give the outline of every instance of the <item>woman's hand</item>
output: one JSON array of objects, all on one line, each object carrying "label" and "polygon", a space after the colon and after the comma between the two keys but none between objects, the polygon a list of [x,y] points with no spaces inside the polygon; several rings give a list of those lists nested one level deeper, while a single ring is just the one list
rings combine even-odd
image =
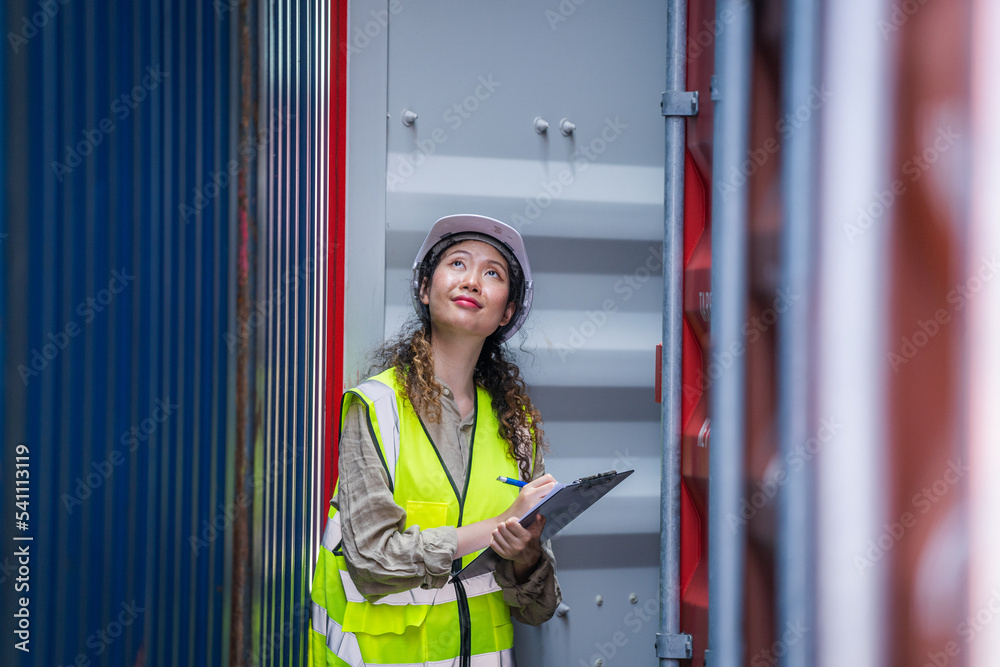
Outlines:
[{"label": "woman's hand", "polygon": [[497,518],[502,522],[510,518],[520,519],[551,491],[556,483],[555,478],[549,473],[523,486],[513,504],[502,514]]},{"label": "woman's hand", "polygon": [[533,524],[527,528],[521,526],[519,520],[513,517],[502,522],[492,533],[490,545],[497,554],[504,558],[513,562],[515,576],[519,583],[523,583],[534,569],[542,555],[540,537],[545,524],[545,518],[539,514]]},{"label": "woman's hand", "polygon": [[[455,557],[459,558],[494,544],[493,535],[507,520],[512,520],[519,530],[526,531],[517,522],[542,499],[549,493],[556,483],[555,478],[547,474],[522,487],[516,499],[509,508],[499,515],[457,528],[458,545]],[[511,535],[514,529],[507,529],[504,540],[513,539],[517,543],[507,543],[512,545],[509,554],[518,554],[522,560],[530,559],[530,553],[521,553],[525,547],[524,535],[518,531],[516,535]],[[511,556],[500,553],[503,557],[513,560]],[[536,556],[531,565],[538,561]],[[541,527],[537,528],[540,534]]]},{"label": "woman's hand", "polygon": [[540,536],[545,524],[544,516],[538,515],[535,522],[528,528],[521,527],[519,520],[549,493],[557,482],[551,474],[545,474],[522,487],[517,497],[508,510],[499,516],[499,525],[492,531],[490,546],[502,557],[513,562],[515,575],[519,582],[525,581],[538,562],[541,555]]}]

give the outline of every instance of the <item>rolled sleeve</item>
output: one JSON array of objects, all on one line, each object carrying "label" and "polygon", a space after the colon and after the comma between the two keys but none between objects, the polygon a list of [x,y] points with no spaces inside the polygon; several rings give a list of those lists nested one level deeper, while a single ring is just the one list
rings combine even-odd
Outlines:
[{"label": "rolled sleeve", "polygon": [[395,503],[389,484],[389,478],[367,426],[366,407],[355,401],[348,409],[340,441],[338,494],[334,502],[340,512],[343,535],[343,549],[349,574],[360,592],[372,602],[386,595],[416,588],[438,588],[446,585],[457,546],[457,534],[453,526],[419,530],[416,525],[405,530],[406,512]]},{"label": "rolled sleeve", "polygon": [[538,625],[550,619],[561,601],[561,593],[555,573],[555,561],[550,542],[546,541],[542,546],[542,555],[535,569],[524,583],[519,584],[516,580],[513,569],[513,562],[503,559],[497,567],[494,577],[503,592],[504,600],[511,608],[512,617],[520,622],[530,625]]}]

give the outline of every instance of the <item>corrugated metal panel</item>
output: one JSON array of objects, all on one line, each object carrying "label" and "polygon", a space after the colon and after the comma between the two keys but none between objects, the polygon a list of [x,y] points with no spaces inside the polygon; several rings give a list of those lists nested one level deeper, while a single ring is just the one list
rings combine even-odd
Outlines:
[{"label": "corrugated metal panel", "polygon": [[[13,511],[16,445],[24,443],[31,452],[29,529],[21,533],[9,519],[0,523],[0,575],[12,589],[13,535],[32,536],[30,574],[31,654],[3,642],[3,664],[196,665],[253,664],[300,664],[304,658],[307,588],[316,536],[309,516],[315,500],[314,450],[323,439],[320,349],[325,349],[326,223],[328,91],[319,64],[330,61],[327,9],[287,2],[261,9],[235,2],[36,3],[13,0],[0,13],[8,43],[0,54],[3,133],[0,137],[0,354],[3,358],[2,506]],[[242,534],[259,558],[235,592],[233,540],[241,525],[258,532]],[[244,636],[233,631],[233,600],[253,600]],[[16,597],[0,598],[3,636],[12,637]],[[250,453],[242,472],[235,467],[239,449]]]},{"label": "corrugated metal panel", "polygon": [[[32,452],[30,513],[32,653],[15,655],[8,664],[65,664],[84,659],[96,665],[169,664],[222,664],[225,658],[227,532],[222,527],[232,484],[226,485],[234,365],[228,360],[223,335],[232,328],[231,287],[234,263],[231,249],[232,189],[211,180],[235,147],[229,86],[231,58],[233,24],[207,3],[49,3],[8,2],[7,24],[21,26],[26,43],[2,56],[10,78],[3,97],[16,119],[4,127],[15,143],[7,153],[8,191],[18,193],[21,207],[7,207],[10,243],[2,246],[6,293],[19,295],[4,306],[6,383],[5,464],[12,445],[23,441]],[[4,490],[10,491],[10,468],[4,467]],[[5,612],[12,611],[12,597],[4,596]]]},{"label": "corrugated metal panel", "polygon": [[313,513],[322,484],[316,462],[326,435],[322,418],[327,280],[328,153],[330,8],[292,2],[271,4],[260,9],[260,130],[267,139],[268,150],[260,152],[259,193],[255,213],[258,250],[257,308],[266,303],[269,316],[259,332],[255,373],[258,414],[254,443],[254,470],[267,481],[256,495],[254,519],[253,645],[258,653],[240,664],[301,665],[306,657],[309,616],[309,590],[317,533]]}]

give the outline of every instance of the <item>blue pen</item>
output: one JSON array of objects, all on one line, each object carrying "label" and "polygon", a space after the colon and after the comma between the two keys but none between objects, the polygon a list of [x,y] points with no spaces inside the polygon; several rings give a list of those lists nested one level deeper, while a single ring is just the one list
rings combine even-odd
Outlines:
[{"label": "blue pen", "polygon": [[506,477],[502,476],[498,476],[497,481],[511,485],[519,487],[524,487],[526,484],[526,482],[516,479]]}]

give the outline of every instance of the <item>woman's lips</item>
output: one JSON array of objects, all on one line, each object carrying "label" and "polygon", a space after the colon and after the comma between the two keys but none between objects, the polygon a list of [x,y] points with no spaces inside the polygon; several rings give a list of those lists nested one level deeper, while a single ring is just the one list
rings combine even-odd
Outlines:
[{"label": "woman's lips", "polygon": [[454,302],[460,304],[474,307],[481,308],[480,304],[472,298],[468,297],[458,297],[453,300]]}]

